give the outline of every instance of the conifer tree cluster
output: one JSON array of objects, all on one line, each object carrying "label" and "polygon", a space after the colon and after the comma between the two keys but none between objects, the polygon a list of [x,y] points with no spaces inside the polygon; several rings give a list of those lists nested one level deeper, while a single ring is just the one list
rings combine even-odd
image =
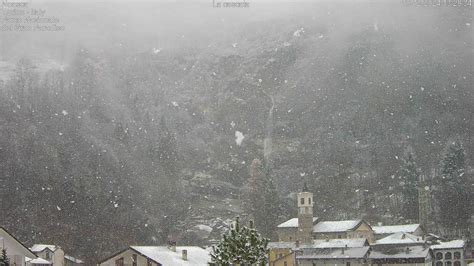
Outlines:
[{"label": "conifer tree cluster", "polygon": [[235,223],[227,234],[224,234],[220,243],[213,247],[211,254],[212,262],[216,265],[229,265],[233,264],[248,265],[265,265],[267,261],[267,247],[269,240],[261,236],[257,230],[255,229],[252,220],[249,224],[249,227],[240,225],[238,216]]},{"label": "conifer tree cluster", "polygon": [[10,264],[9,257],[8,259],[6,249],[2,249],[2,252],[0,258],[0,266],[9,266]]},{"label": "conifer tree cluster", "polygon": [[439,216],[441,224],[446,230],[448,228],[457,235],[466,233],[469,226],[469,220],[470,206],[472,203],[471,198],[472,194],[466,189],[469,185],[469,180],[465,172],[465,152],[461,142],[453,142],[448,147],[445,155],[442,161],[441,176],[439,183],[438,199],[439,205]]}]

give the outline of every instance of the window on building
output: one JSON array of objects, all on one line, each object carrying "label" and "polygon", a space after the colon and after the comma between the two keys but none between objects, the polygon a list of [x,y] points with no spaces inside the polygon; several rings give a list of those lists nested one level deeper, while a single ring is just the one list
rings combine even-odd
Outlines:
[{"label": "window on building", "polygon": [[339,235],[337,236],[339,240],[340,239],[342,238],[342,235]]},{"label": "window on building", "polygon": [[445,259],[449,260],[447,259],[452,259],[452,253],[450,252],[446,252],[445,257]]},{"label": "window on building", "polygon": [[455,261],[454,264],[454,266],[461,266],[461,262],[459,261]]},{"label": "window on building", "polygon": [[311,204],[311,198],[308,198],[308,204]]},{"label": "window on building", "polygon": [[122,258],[124,257],[120,258],[115,261],[115,265],[118,266],[124,266],[124,258]]},{"label": "window on building", "polygon": [[454,252],[454,259],[461,259],[461,253],[459,252]]},{"label": "window on building", "polygon": [[452,266],[452,262],[450,261],[446,261],[445,264],[445,266]]},{"label": "window on building", "polygon": [[51,258],[51,256],[49,250],[46,250],[45,253],[45,258],[46,260],[50,260]]},{"label": "window on building", "polygon": [[439,261],[435,263],[437,264],[434,266],[443,266],[443,262]]},{"label": "window on building", "polygon": [[137,254],[133,254],[132,257],[132,266],[137,266]]},{"label": "window on building", "polygon": [[436,260],[442,260],[443,258],[443,253],[441,252],[437,252],[436,255]]},{"label": "window on building", "polygon": [[301,204],[304,204],[304,198],[301,198],[300,201]]},{"label": "window on building", "polygon": [[346,262],[346,266],[350,266],[352,264],[350,262]]}]

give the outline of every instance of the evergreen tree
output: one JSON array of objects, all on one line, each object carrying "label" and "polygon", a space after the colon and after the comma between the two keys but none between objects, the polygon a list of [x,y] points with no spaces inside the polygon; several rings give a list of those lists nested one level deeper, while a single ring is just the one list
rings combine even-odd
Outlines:
[{"label": "evergreen tree", "polygon": [[402,205],[401,214],[404,219],[410,222],[414,222],[418,221],[418,188],[419,182],[418,182],[420,174],[419,172],[412,152],[408,152],[405,157],[402,161],[401,178],[402,180],[400,189],[402,196]]},{"label": "evergreen tree", "polygon": [[248,227],[240,225],[238,216],[230,231],[223,235],[223,239],[217,245],[212,247],[211,257],[212,259],[212,263],[216,265],[229,265],[233,264],[248,265],[266,265],[268,251],[267,247],[269,240],[261,236],[254,227],[251,220]]},{"label": "evergreen tree", "polygon": [[441,178],[439,181],[439,199],[438,197],[440,215],[439,216],[440,220],[445,232],[451,232],[458,236],[466,233],[469,226],[469,208],[472,203],[468,189],[469,185],[468,179],[465,173],[465,152],[462,144],[458,141],[452,143],[448,146],[446,154],[442,161]]},{"label": "evergreen tree", "polygon": [[260,160],[258,159],[254,159],[251,165],[250,176],[248,183],[248,188],[244,196],[244,207],[246,211],[254,220],[256,226],[264,236],[270,238],[274,237],[276,224],[280,212],[280,208],[278,192],[268,172],[266,172]]},{"label": "evergreen tree", "polygon": [[8,259],[6,249],[2,249],[2,253],[0,259],[0,266],[9,266],[10,264],[9,257]]}]

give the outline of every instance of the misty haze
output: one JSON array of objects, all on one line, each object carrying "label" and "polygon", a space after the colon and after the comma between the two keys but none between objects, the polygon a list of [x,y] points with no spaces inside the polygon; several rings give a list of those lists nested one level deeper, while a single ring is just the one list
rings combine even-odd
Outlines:
[{"label": "misty haze", "polygon": [[0,0],[0,265],[107,266],[207,265],[410,266],[474,266],[474,43],[472,3],[467,0],[363,0],[265,1],[261,0],[111,1]]}]

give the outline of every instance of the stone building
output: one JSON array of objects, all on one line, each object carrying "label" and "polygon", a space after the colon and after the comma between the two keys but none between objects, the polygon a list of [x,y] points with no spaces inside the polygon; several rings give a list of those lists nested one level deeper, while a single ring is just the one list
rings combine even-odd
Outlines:
[{"label": "stone building", "polygon": [[368,265],[367,257],[368,257],[370,246],[366,246],[364,247],[351,247],[333,248],[311,249],[307,249],[296,255],[297,265],[306,266],[321,266],[325,265],[338,266],[357,266]]},{"label": "stone building", "polygon": [[302,244],[309,243],[314,239],[343,239],[365,238],[371,243],[375,241],[374,233],[370,225],[362,219],[355,220],[335,221],[320,221],[313,213],[313,194],[307,191],[306,186],[305,186],[302,192],[297,194],[297,199],[298,217],[285,221],[277,226],[277,233],[279,242],[286,241],[298,241]]},{"label": "stone building", "polygon": [[384,265],[395,266],[401,265],[402,266],[432,266],[433,260],[433,253],[429,247],[425,245],[423,246],[411,246],[409,247],[393,245],[388,246],[384,245],[382,246],[372,246],[371,251],[368,257],[371,265],[384,266]]},{"label": "stone building", "polygon": [[466,242],[463,240],[454,240],[446,242],[441,242],[438,244],[430,246],[433,251],[435,262],[434,266],[466,266],[466,262],[465,258],[466,254]]}]

